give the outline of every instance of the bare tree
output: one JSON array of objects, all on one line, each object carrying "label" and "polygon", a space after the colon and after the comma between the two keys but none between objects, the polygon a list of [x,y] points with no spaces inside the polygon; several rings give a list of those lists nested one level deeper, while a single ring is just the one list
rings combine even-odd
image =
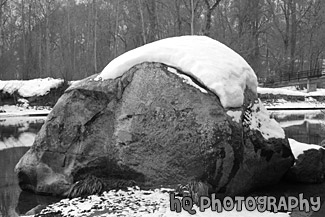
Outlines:
[{"label": "bare tree", "polygon": [[195,13],[194,4],[194,0],[191,0],[191,35],[194,35],[194,16],[195,18],[194,11]]},{"label": "bare tree", "polygon": [[147,43],[146,36],[145,26],[143,12],[142,8],[142,4],[141,0],[138,0],[138,6],[140,14],[141,19],[142,35],[143,43],[145,44]]},{"label": "bare tree", "polygon": [[211,5],[209,0],[204,0],[206,7],[207,12],[206,13],[206,20],[205,27],[203,31],[203,34],[207,36],[210,36],[210,31],[212,23],[212,14],[213,12],[219,4],[220,4],[221,0],[217,0],[213,1],[212,5]]}]

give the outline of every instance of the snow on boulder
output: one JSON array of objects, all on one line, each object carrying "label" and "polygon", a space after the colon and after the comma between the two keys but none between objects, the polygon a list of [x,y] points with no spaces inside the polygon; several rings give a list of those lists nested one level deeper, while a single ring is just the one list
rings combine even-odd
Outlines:
[{"label": "snow on boulder", "polygon": [[295,158],[296,159],[298,159],[299,155],[305,154],[304,153],[304,152],[310,149],[314,149],[318,150],[321,149],[325,149],[322,146],[313,144],[308,144],[299,142],[293,139],[289,138],[288,141],[289,139],[290,146],[292,151]]},{"label": "snow on boulder", "polygon": [[257,79],[255,73],[249,65],[241,56],[225,45],[217,41],[205,36],[181,36],[164,39],[148,44],[125,53],[111,61],[95,79],[96,80],[114,79],[121,76],[128,70],[135,65],[144,62],[159,62],[176,68],[190,76],[194,77],[200,83],[205,86],[219,97],[223,107],[239,107],[243,104],[244,96],[244,91],[247,87],[255,93],[257,93]]},{"label": "snow on boulder", "polygon": [[[22,158],[16,166],[21,188],[41,193],[65,194],[72,186],[86,175],[90,175],[115,182],[117,178],[128,181],[133,180],[141,187],[184,185],[192,180],[198,179],[212,187],[211,191],[226,195],[233,195],[248,192],[253,189],[278,182],[293,163],[293,157],[287,140],[276,134],[269,138],[242,120],[243,113],[251,112],[251,107],[258,103],[255,93],[250,88],[245,88],[243,105],[239,108],[225,109],[217,96],[203,87],[198,88],[187,75],[178,70],[174,71],[164,64],[156,63],[143,63],[133,67],[120,77],[94,82],[95,75],[78,82],[66,90],[47,118],[32,147]],[[254,119],[255,123],[258,127],[260,119]],[[265,116],[262,122],[268,124]]]},{"label": "snow on boulder", "polygon": [[271,119],[269,114],[265,107],[263,105],[259,98],[257,102],[258,103],[253,104],[253,105],[249,111],[251,111],[245,114],[246,120],[246,122],[249,122],[249,126],[252,130],[256,130],[260,132],[263,136],[266,139],[275,138],[279,138],[284,139],[285,137],[285,133],[284,131],[279,124],[273,119]]},{"label": "snow on boulder", "polygon": [[310,183],[321,183],[325,181],[325,150],[322,146],[311,144],[307,144],[299,142],[293,139],[289,139],[290,146],[293,154],[295,158],[295,163],[290,169],[286,175],[286,178],[291,181],[297,182]]},{"label": "snow on boulder", "polygon": [[17,91],[19,95],[23,97],[27,97],[40,96],[46,95],[52,88],[58,88],[64,81],[61,79],[45,78],[43,79],[39,78],[41,79],[25,80],[8,80],[4,81],[0,80],[0,90],[4,93],[12,94]]}]

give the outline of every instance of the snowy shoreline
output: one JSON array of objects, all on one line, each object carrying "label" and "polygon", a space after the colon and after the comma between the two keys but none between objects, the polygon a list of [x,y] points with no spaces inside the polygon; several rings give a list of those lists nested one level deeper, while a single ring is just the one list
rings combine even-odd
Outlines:
[{"label": "snowy shoreline", "polygon": [[[57,94],[62,94],[67,87],[76,82],[74,81],[68,82],[66,87],[61,86],[64,82],[62,79],[44,78],[46,79],[36,79],[24,81],[13,80],[5,81],[0,81],[0,117],[24,116],[43,115],[47,115],[51,110],[51,106],[44,106],[47,100],[42,100],[35,106],[29,106],[36,103],[31,103],[29,99],[33,100],[48,96],[49,99],[53,98],[52,93],[57,91]],[[257,87],[257,93],[263,104],[267,110],[300,110],[325,109],[325,89],[317,89],[316,91],[307,93],[307,90],[298,90],[294,87],[271,88]],[[15,103],[9,103],[5,101],[9,97],[14,99]],[[54,97],[58,98],[60,95]]]}]

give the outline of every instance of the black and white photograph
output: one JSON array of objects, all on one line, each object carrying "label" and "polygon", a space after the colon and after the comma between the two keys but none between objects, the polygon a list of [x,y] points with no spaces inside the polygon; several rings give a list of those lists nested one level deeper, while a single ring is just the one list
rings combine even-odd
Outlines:
[{"label": "black and white photograph", "polygon": [[245,217],[325,217],[325,0],[0,0],[0,217]]}]

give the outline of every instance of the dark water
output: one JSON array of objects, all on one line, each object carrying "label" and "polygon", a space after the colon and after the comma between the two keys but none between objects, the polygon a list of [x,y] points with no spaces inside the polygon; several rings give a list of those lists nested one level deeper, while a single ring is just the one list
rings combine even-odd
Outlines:
[{"label": "dark water", "polygon": [[321,111],[318,110],[314,111],[295,111],[293,114],[292,111],[286,111],[272,112],[271,115],[275,120],[277,120],[285,131],[288,138],[291,138],[303,143],[312,144],[316,144],[320,145],[324,141],[325,144],[325,113]]},{"label": "dark water", "polygon": [[[58,201],[59,198],[48,197],[36,195],[26,192],[22,192],[19,187],[16,175],[13,170],[19,160],[29,148],[23,146],[30,146],[33,142],[34,138],[44,122],[45,117],[31,118],[26,117],[24,118],[8,118],[6,119],[0,118],[0,217],[12,217],[24,214],[28,211],[40,204],[49,204]],[[320,111],[300,111],[299,113],[291,111],[276,111],[271,114],[281,125],[285,130],[288,137],[304,143],[319,144],[325,140],[325,127],[324,114]],[[283,183],[260,191],[257,194],[294,195],[300,192],[305,192],[306,196],[320,196],[325,199],[325,184],[317,185],[297,185]],[[325,216],[325,210],[324,213],[319,212],[320,216]],[[317,216],[315,212],[312,216]]]},{"label": "dark water", "polygon": [[57,198],[40,196],[26,192],[22,192],[19,187],[17,177],[14,171],[15,166],[19,160],[26,152],[32,144],[35,137],[44,122],[44,118],[34,118],[23,117],[19,118],[8,118],[6,119],[0,118],[0,217],[10,217],[19,216],[20,214],[24,214],[31,209],[40,204],[48,204],[57,201]]}]

